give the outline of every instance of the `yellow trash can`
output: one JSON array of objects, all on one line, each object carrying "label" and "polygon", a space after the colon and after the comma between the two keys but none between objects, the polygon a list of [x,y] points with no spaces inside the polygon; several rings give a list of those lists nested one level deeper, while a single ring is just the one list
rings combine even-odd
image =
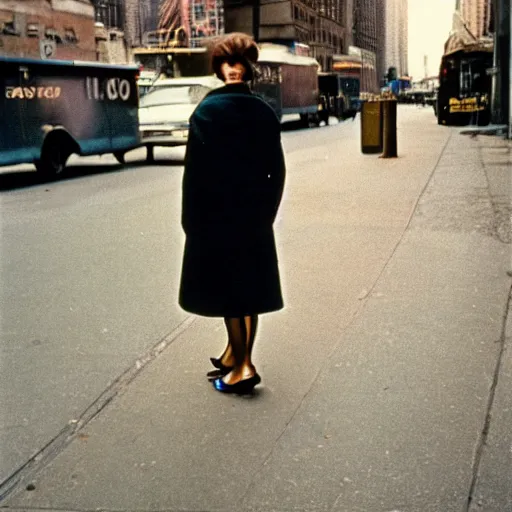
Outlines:
[{"label": "yellow trash can", "polygon": [[361,112],[361,150],[363,154],[371,154],[382,153],[383,149],[383,126],[382,103],[381,101],[366,101],[362,103]]}]

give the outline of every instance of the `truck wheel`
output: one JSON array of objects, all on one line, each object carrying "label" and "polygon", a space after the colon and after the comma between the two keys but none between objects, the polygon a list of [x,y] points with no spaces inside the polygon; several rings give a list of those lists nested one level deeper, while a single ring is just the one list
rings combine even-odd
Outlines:
[{"label": "truck wheel", "polygon": [[120,165],[121,164],[125,164],[125,153],[121,151],[116,151],[118,152],[114,152],[113,155]]},{"label": "truck wheel", "polygon": [[305,127],[309,127],[310,118],[309,114],[300,114],[300,118],[301,124]]},{"label": "truck wheel", "polygon": [[148,163],[154,163],[155,159],[154,158],[154,148],[152,145],[148,145],[147,148],[147,157],[146,159]]},{"label": "truck wheel", "polygon": [[344,101],[340,101],[339,106],[339,107],[336,118],[340,121],[344,121],[342,120],[346,119],[345,109],[345,105]]},{"label": "truck wheel", "polygon": [[484,111],[479,113],[477,125],[480,126],[485,126],[489,125],[491,120],[490,118],[490,114],[488,111]]},{"label": "truck wheel", "polygon": [[58,176],[64,171],[66,163],[71,153],[66,144],[62,139],[56,139],[52,141],[44,144],[41,154],[41,159],[36,161],[35,164],[37,171],[43,176],[47,178],[53,178]]}]

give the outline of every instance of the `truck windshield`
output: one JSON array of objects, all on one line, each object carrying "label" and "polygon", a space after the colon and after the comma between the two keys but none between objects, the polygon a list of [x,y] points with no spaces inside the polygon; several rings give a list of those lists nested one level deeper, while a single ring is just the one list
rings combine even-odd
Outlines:
[{"label": "truck windshield", "polygon": [[348,79],[346,78],[342,80],[341,84],[343,91],[345,94],[354,95],[359,95],[360,89],[359,80],[357,79]]}]

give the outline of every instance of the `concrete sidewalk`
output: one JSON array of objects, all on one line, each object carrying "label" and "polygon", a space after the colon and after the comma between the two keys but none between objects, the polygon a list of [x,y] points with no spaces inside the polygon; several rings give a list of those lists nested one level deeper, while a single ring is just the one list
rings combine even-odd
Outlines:
[{"label": "concrete sidewalk", "polygon": [[[457,130],[437,126],[431,113],[404,106],[399,112],[399,159],[385,160],[360,154],[358,123],[313,130],[307,135],[319,140],[315,150],[289,152],[286,192],[277,227],[286,303],[284,311],[262,317],[255,358],[263,384],[252,399],[220,395],[205,381],[209,355],[217,355],[224,342],[223,322],[205,318],[190,319],[134,378],[120,379],[116,388],[45,467],[34,467],[34,473],[1,505],[12,510],[221,511],[445,512],[460,511],[512,512],[512,365],[511,328],[506,321],[510,305],[511,271],[510,206],[510,144],[499,138],[461,136]],[[285,147],[300,142],[300,132],[285,139]]]}]

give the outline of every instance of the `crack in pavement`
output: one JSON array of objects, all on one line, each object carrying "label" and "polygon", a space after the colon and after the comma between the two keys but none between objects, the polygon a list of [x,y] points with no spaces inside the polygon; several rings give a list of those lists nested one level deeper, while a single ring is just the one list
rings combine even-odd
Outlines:
[{"label": "crack in pavement", "polygon": [[496,391],[499,381],[499,377],[507,342],[507,324],[509,317],[509,313],[512,307],[512,285],[509,290],[508,298],[505,309],[502,322],[502,331],[499,343],[501,344],[499,353],[497,359],[492,382],[490,389],[483,428],[477,443],[475,454],[472,466],[472,478],[466,505],[464,512],[470,512],[478,479],[480,466],[484,450],[491,426],[492,412]]}]

